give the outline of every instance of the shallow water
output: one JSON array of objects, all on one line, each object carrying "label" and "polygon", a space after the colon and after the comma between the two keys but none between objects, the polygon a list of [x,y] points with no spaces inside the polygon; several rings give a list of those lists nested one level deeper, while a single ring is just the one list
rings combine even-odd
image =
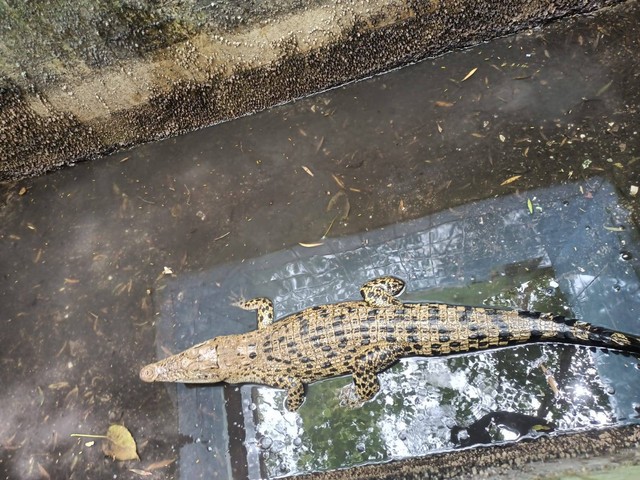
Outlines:
[{"label": "shallow water", "polygon": [[[299,415],[280,416],[282,393],[268,389],[143,385],[136,376],[141,365],[200,340],[201,336],[254,329],[255,317],[230,306],[230,295],[271,296],[280,315],[314,304],[357,297],[360,283],[379,274],[398,274],[408,281],[407,299],[561,310],[598,324],[638,333],[638,198],[629,192],[640,183],[638,58],[640,9],[633,1],[609,13],[566,22],[458,52],[248,117],[34,179],[3,186],[0,235],[0,298],[2,302],[0,424],[0,468],[5,478],[95,478],[135,478],[129,468],[152,471],[156,478],[219,478],[276,475],[377,461],[456,447],[449,434],[455,426],[468,427],[490,412],[509,410],[542,416],[564,430],[635,421],[637,371],[632,359],[576,347],[536,346],[438,361],[409,360],[382,375],[383,393],[356,412],[333,407],[345,378],[313,385]],[[125,423],[137,441],[141,462],[118,463],[104,457],[99,445],[68,436],[73,433],[102,434],[111,423]],[[492,439],[513,441],[514,435],[498,428]]]}]

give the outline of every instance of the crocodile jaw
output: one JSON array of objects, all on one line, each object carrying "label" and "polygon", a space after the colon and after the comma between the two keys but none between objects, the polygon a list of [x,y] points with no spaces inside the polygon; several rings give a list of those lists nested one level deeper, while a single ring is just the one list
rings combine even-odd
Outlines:
[{"label": "crocodile jaw", "polygon": [[141,369],[139,375],[141,380],[147,382],[170,382],[193,383],[217,383],[224,380],[224,375],[218,363],[218,349],[217,342],[213,339],[194,346],[182,352],[146,366]]}]

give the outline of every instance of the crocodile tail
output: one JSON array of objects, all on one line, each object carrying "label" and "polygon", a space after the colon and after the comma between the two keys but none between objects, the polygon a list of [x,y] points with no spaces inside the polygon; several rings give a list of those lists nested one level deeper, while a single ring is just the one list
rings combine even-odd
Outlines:
[{"label": "crocodile tail", "polygon": [[582,321],[571,319],[567,319],[561,316],[548,315],[546,320],[551,320],[559,326],[554,339],[559,342],[580,344],[613,349],[638,355],[640,355],[640,336],[629,334],[593,325]]}]

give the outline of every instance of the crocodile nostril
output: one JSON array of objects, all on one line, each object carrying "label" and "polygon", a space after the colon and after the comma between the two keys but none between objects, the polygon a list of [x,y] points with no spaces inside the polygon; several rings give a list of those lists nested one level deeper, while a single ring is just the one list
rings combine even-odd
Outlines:
[{"label": "crocodile nostril", "polygon": [[149,382],[153,382],[155,379],[157,375],[155,368],[151,366],[144,366],[140,371],[139,376],[142,381]]}]

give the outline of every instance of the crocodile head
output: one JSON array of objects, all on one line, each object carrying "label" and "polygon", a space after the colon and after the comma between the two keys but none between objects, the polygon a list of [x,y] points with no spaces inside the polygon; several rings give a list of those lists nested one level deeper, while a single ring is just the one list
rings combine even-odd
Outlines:
[{"label": "crocodile head", "polygon": [[219,362],[219,352],[218,337],[194,346],[184,351],[143,367],[139,372],[140,379],[146,382],[172,382],[195,383],[217,383],[225,380],[226,376],[224,365]]}]

